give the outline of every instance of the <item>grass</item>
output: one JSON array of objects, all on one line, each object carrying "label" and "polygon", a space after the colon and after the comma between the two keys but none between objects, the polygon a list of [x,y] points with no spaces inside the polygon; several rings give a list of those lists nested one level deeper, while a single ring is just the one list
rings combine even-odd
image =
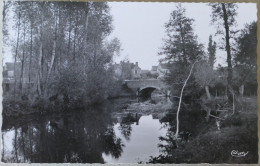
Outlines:
[{"label": "grass", "polygon": [[[211,123],[209,128],[205,131],[200,132],[197,136],[188,142],[186,142],[184,147],[179,148],[172,150],[169,154],[151,158],[150,162],[153,163],[212,163],[210,164],[219,163],[226,163],[239,164],[244,163],[249,164],[258,163],[258,139],[257,135],[258,131],[257,126],[257,102],[256,97],[252,98],[247,98],[243,99],[242,106],[238,107],[234,116],[225,120],[221,122],[220,129],[222,130],[218,131],[215,123]],[[236,150],[239,152],[249,152],[245,157],[235,157],[231,156],[231,150]]]}]

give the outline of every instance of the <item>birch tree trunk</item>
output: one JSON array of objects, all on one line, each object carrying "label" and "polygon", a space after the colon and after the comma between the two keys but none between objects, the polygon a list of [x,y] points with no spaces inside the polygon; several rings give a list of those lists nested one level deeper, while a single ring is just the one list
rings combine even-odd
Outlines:
[{"label": "birch tree trunk", "polygon": [[239,91],[242,98],[244,95],[244,85],[242,85],[239,87]]},{"label": "birch tree trunk", "polygon": [[211,96],[209,91],[209,87],[207,86],[205,86],[205,89],[208,100],[211,100]]},{"label": "birch tree trunk", "polygon": [[189,80],[190,77],[193,69],[196,62],[194,63],[193,63],[191,68],[190,71],[190,72],[186,80],[185,81],[183,86],[181,90],[181,94],[180,96],[178,108],[176,118],[176,125],[177,123],[176,129],[175,138],[178,138],[179,134],[179,114],[182,101],[183,92],[188,80]]},{"label": "birch tree trunk", "polygon": [[52,68],[53,68],[53,66],[56,54],[56,48],[57,32],[57,15],[55,18],[55,32],[54,32],[55,34],[53,44],[52,53],[50,65],[47,75],[45,87],[44,96],[48,96],[47,95],[49,80]]}]

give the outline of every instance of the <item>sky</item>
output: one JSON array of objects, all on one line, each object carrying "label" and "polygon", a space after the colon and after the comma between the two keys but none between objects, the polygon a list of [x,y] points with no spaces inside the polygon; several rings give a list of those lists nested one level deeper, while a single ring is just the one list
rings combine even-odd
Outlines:
[{"label": "sky", "polygon": [[[163,39],[166,33],[164,27],[165,23],[169,21],[171,12],[176,9],[176,3],[144,2],[109,2],[113,19],[114,30],[110,37],[116,37],[121,41],[122,47],[121,56],[114,58],[117,63],[126,58],[133,62],[137,62],[142,69],[151,69],[151,67],[158,64],[158,60],[164,56],[158,56],[158,53],[163,44]],[[211,18],[211,8],[205,3],[182,3],[186,10],[186,15],[190,18],[194,18],[194,32],[198,37],[198,41],[204,45],[205,49],[207,48],[209,35],[212,34],[216,42],[219,43],[218,37],[214,36],[216,31],[215,26],[210,24]],[[257,8],[255,3],[238,3],[237,18],[237,29],[242,29],[246,23],[250,23],[257,20]],[[225,59],[226,55],[224,51],[217,50],[217,61],[214,66],[221,64],[222,66],[226,65]]]}]

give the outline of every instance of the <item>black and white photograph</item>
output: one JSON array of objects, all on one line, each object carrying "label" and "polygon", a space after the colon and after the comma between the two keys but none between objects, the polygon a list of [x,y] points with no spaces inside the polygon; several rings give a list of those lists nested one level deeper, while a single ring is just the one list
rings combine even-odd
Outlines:
[{"label": "black and white photograph", "polygon": [[2,104],[1,153],[1,163],[91,163],[114,164],[198,164],[202,163],[217,164],[258,164],[258,158],[257,58],[257,2],[244,3],[216,1],[202,2],[138,2],[88,1],[2,0],[2,56],[2,87],[1,100]]}]

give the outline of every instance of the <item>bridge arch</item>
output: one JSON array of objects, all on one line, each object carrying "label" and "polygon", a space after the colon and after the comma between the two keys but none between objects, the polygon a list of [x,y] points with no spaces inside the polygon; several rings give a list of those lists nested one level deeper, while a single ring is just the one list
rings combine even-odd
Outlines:
[{"label": "bridge arch", "polygon": [[147,98],[151,97],[151,94],[155,91],[153,90],[157,90],[161,91],[161,88],[156,86],[144,86],[146,87],[142,87],[138,89],[138,96]]},{"label": "bridge arch", "polygon": [[144,80],[125,80],[125,85],[129,88],[139,96],[146,96],[151,97],[152,92],[157,89],[166,95],[169,93],[165,92],[169,89],[167,87],[164,83],[164,82],[158,79],[146,79]]}]

